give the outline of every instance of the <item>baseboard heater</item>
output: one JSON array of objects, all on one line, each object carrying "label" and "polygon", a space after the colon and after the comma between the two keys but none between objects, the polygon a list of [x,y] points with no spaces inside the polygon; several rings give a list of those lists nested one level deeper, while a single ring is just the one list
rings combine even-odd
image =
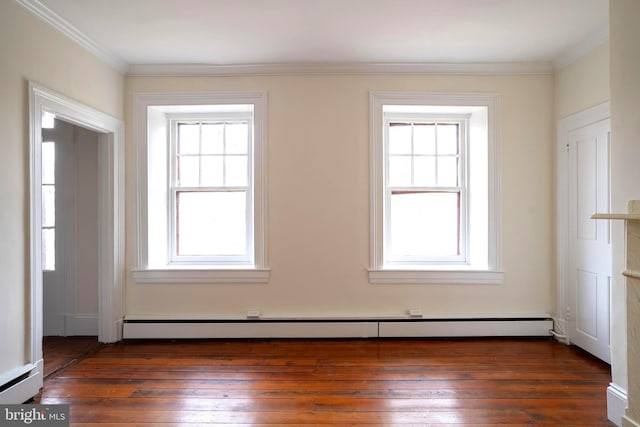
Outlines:
[{"label": "baseboard heater", "polygon": [[550,317],[496,318],[466,318],[436,319],[416,318],[372,319],[236,319],[227,320],[211,319],[159,319],[130,316],[123,320],[123,339],[158,339],[257,338],[337,338],[448,337],[538,337],[549,336],[554,323]]},{"label": "baseboard heater", "polygon": [[0,375],[0,404],[19,404],[26,401],[38,393],[43,384],[42,371],[43,361],[41,360],[36,365],[32,364],[28,364],[18,367]]}]

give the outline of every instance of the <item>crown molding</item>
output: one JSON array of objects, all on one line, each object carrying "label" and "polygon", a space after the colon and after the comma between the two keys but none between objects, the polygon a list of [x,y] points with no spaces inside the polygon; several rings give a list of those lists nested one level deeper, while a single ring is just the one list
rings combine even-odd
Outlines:
[{"label": "crown molding", "polygon": [[91,39],[38,0],[14,0],[20,5],[74,41],[107,64],[123,74],[131,76],[248,76],[271,75],[360,75],[365,74],[376,75],[387,74],[410,75],[430,74],[449,75],[545,75],[552,74],[558,67],[557,63],[541,61],[535,62],[439,63],[369,63],[365,62],[343,63],[284,63],[238,64],[219,65],[215,64],[129,64]]},{"label": "crown molding", "polygon": [[116,56],[98,44],[43,4],[38,0],[15,0],[18,4],[62,33],[111,67],[124,74],[128,71],[128,64],[120,58]]},{"label": "crown molding", "polygon": [[596,31],[583,40],[569,48],[569,49],[560,54],[557,58],[553,60],[553,70],[556,71],[563,69],[590,53],[605,43],[609,40],[609,27],[606,26]]},{"label": "crown molding", "polygon": [[129,66],[127,75],[132,76],[237,76],[260,75],[320,75],[393,74],[413,75],[424,74],[470,75],[541,75],[552,74],[553,70],[552,64],[548,62],[518,62],[516,63],[284,63],[262,64],[226,65],[192,64],[133,64]]}]

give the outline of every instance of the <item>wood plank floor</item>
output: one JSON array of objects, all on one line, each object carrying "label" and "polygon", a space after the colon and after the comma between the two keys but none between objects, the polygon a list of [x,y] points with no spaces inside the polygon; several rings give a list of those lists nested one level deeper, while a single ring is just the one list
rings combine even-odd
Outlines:
[{"label": "wood plank floor", "polygon": [[606,389],[611,379],[609,366],[575,348],[548,340],[512,339],[472,340],[376,340],[128,341],[106,346],[50,377],[36,403],[70,403],[71,426],[198,426],[202,425],[349,426],[397,425],[402,426],[470,425],[495,426],[541,425],[558,426],[611,426],[606,417]]},{"label": "wood plank floor", "polygon": [[44,360],[44,376],[45,378],[70,365],[84,358],[91,353],[96,351],[103,346],[98,342],[97,337],[80,336],[68,337],[48,336],[43,338]]}]

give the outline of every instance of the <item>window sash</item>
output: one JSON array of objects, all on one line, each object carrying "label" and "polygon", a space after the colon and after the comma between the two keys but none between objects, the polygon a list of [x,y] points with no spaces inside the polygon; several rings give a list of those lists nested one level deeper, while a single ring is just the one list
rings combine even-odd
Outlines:
[{"label": "window sash", "polygon": [[[250,265],[254,265],[253,174],[253,121],[244,114],[233,115],[224,114],[219,117],[214,115],[191,119],[184,117],[169,120],[170,139],[169,148],[169,191],[167,239],[169,246],[169,264],[184,265]],[[179,239],[178,206],[180,193],[196,193],[224,193],[245,192],[244,230],[245,238],[243,253],[233,254],[217,254],[179,255]],[[198,142],[199,148],[197,154],[179,154],[178,149],[178,130],[180,124],[186,124],[221,123],[246,123],[248,127],[248,138],[246,154],[227,153],[223,152],[216,154],[203,153],[202,146],[202,134],[200,133]],[[226,173],[223,168],[222,185],[202,185],[202,157],[222,157],[222,164],[226,165],[226,158],[246,157],[246,185],[226,185]],[[199,171],[198,185],[192,186],[180,185],[178,174],[178,162],[181,157],[198,157]]]},{"label": "window sash", "polygon": [[[468,243],[467,184],[466,179],[467,175],[466,148],[468,139],[467,128],[467,117],[445,117],[440,115],[418,114],[404,115],[395,113],[384,115],[383,148],[384,185],[383,208],[383,263],[387,265],[459,265],[468,263]],[[402,255],[394,254],[392,203],[392,196],[402,194],[458,194],[456,242],[453,242],[457,248],[456,254],[448,255],[420,254]],[[436,141],[434,152],[429,154],[415,153],[415,144],[412,131],[410,152],[390,154],[390,128],[394,126],[439,125],[458,125],[458,146],[457,153],[453,154],[449,151],[445,154],[439,154]],[[410,181],[402,185],[391,185],[390,180],[391,161],[392,157],[406,157],[411,159]],[[424,157],[435,158],[435,167],[433,185],[417,185],[415,177],[415,159]],[[438,161],[442,158],[457,158],[457,170],[456,185],[438,185]]]}]

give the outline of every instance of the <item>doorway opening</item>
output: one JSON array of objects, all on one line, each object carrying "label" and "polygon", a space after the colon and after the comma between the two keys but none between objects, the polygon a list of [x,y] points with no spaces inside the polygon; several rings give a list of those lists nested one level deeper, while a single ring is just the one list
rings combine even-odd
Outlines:
[{"label": "doorway opening", "polygon": [[[44,204],[52,202],[44,197],[44,187],[51,186],[50,176],[45,177],[43,169],[43,128],[51,117],[77,128],[79,133],[85,133],[95,139],[97,158],[96,181],[97,216],[94,225],[97,236],[97,259],[94,267],[97,271],[94,313],[74,313],[86,316],[88,322],[80,326],[75,317],[69,315],[67,298],[63,298],[62,323],[62,335],[69,334],[70,329],[76,328],[76,334],[80,335],[83,328],[90,328],[101,343],[120,341],[122,334],[124,267],[124,150],[123,122],[99,111],[34,83],[29,82],[30,135],[30,279],[31,283],[30,302],[30,362],[35,368],[31,374],[42,379],[44,362],[42,348],[45,325],[44,297],[48,297],[43,286],[44,267],[51,267],[52,263],[43,252],[44,245],[51,243],[46,240],[59,231],[44,214]],[[77,298],[91,300],[95,297],[76,295],[74,300],[77,307]],[[61,288],[64,295],[68,290],[66,278]],[[54,254],[55,264],[60,263],[58,256]],[[72,227],[77,228],[79,224],[73,221]],[[47,328],[51,326],[47,317]],[[72,274],[80,274],[73,269]]]}]

